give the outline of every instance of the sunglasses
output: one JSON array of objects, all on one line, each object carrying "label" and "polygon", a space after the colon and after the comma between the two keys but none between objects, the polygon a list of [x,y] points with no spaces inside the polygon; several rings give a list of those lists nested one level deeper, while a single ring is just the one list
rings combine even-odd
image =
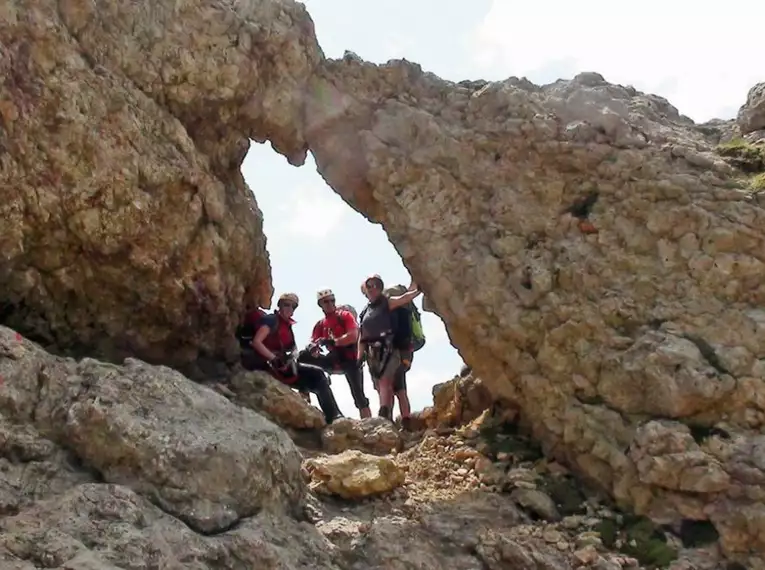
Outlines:
[{"label": "sunglasses", "polygon": [[378,283],[374,281],[368,281],[364,284],[368,290],[371,289],[376,290],[380,288]]},{"label": "sunglasses", "polygon": [[321,300],[320,303],[320,304],[325,305],[334,304],[335,302],[335,298],[333,297],[331,298],[326,298]]}]

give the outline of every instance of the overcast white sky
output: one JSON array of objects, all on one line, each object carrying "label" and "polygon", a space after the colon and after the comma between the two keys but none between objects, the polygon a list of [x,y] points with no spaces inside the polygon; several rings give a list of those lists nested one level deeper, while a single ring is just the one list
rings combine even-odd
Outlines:
[{"label": "overcast white sky", "polygon": [[[548,83],[586,71],[597,71],[612,83],[631,84],[639,90],[663,95],[685,115],[699,122],[735,116],[752,84],[765,80],[765,70],[760,57],[765,4],[762,0],[731,0],[724,3],[683,0],[643,0],[631,3],[600,0],[537,0],[533,3],[510,0],[430,0],[370,2],[362,0],[308,0],[304,2],[315,21],[318,39],[327,57],[341,57],[346,48],[375,63],[404,57],[449,80],[475,79],[500,80],[512,76],[525,76],[536,83]],[[364,302],[358,287],[366,274],[377,272],[389,283],[408,284],[410,276],[380,227],[369,223],[349,207],[323,183],[311,158],[300,168],[291,167],[267,145],[253,145],[243,165],[244,175],[263,211],[277,294],[289,289],[302,297],[295,327],[299,345],[307,341],[313,324],[322,316],[314,298],[317,290],[332,287],[340,302],[348,302],[360,310]],[[427,344],[417,355],[408,381],[413,410],[430,405],[432,385],[452,378],[463,362],[449,341],[440,318],[424,313]],[[343,376],[333,376],[333,389],[345,415],[358,417]],[[366,371],[367,389],[375,413],[379,405]]]}]

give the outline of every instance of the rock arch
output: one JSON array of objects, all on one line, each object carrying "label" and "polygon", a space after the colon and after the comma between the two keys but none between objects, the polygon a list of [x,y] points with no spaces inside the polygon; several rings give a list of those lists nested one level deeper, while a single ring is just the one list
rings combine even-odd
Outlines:
[{"label": "rock arch", "polygon": [[203,358],[231,357],[230,331],[244,302],[267,304],[272,292],[261,215],[238,170],[250,140],[268,141],[297,166],[311,150],[323,177],[353,208],[382,224],[466,360],[498,396],[517,401],[530,428],[547,449],[639,511],[668,524],[684,518],[712,520],[729,555],[744,556],[747,548],[765,549],[762,500],[765,476],[758,464],[765,410],[761,395],[765,381],[765,211],[746,174],[713,152],[737,127],[723,122],[697,126],[662,98],[609,84],[595,72],[541,87],[513,77],[503,82],[446,82],[403,60],[376,67],[349,54],[340,60],[325,60],[304,7],[290,2],[117,4],[105,1],[18,0],[7,7],[0,29],[4,83],[0,88],[0,165],[2,321],[63,348],[116,358],[128,354],[182,368]]}]

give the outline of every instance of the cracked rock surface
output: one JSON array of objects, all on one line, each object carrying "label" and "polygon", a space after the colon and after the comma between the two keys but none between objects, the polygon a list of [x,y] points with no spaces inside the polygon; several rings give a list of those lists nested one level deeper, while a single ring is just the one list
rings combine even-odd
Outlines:
[{"label": "cracked rock surface", "polygon": [[[495,398],[515,402],[523,419],[549,455],[569,465],[611,493],[619,502],[666,524],[679,524],[684,518],[715,523],[725,552],[733,557],[762,556],[765,534],[761,525],[764,488],[756,472],[741,469],[742,451],[759,449],[765,417],[761,394],[765,385],[765,203],[755,190],[753,175],[719,152],[713,127],[696,125],[663,99],[609,83],[593,72],[541,87],[519,79],[479,84],[445,82],[405,61],[376,66],[351,57],[325,63],[317,80],[326,98],[309,102],[307,137],[322,174],[341,195],[383,226],[428,298],[429,307],[444,319],[451,339]],[[665,456],[657,439],[685,443]]]},{"label": "cracked rock surface", "polygon": [[[5,570],[175,569],[212,570],[360,570],[364,569],[561,570],[590,567],[599,570],[634,570],[660,567],[672,570],[716,570],[724,565],[722,542],[711,524],[661,526],[622,508],[560,464],[544,458],[538,445],[520,431],[512,413],[495,406],[454,419],[454,402],[440,397],[433,405],[445,407],[428,416],[431,428],[397,433],[397,444],[386,451],[374,444],[384,436],[380,418],[345,419],[340,435],[322,437],[329,428],[310,424],[314,408],[304,410],[307,418],[301,423],[286,401],[304,402],[297,392],[280,393],[281,407],[269,407],[272,420],[313,433],[320,448],[301,448],[255,410],[252,381],[263,387],[264,379],[242,377],[230,387],[232,401],[166,368],[130,361],[123,366],[54,357],[9,329],[0,326],[0,566]],[[692,436],[674,437],[655,421],[640,435],[634,462],[666,486],[718,487],[724,484],[719,470],[706,469]],[[752,544],[734,527],[741,522],[733,513],[724,521],[744,544]],[[675,463],[693,461],[694,468],[675,476]],[[744,458],[757,456],[742,448],[739,469],[753,471]],[[481,383],[471,375],[453,380],[477,388]],[[450,393],[470,394],[463,385]],[[747,567],[760,570],[755,558]]]},{"label": "cracked rock surface", "polygon": [[61,443],[108,482],[123,485],[150,498],[158,506],[201,533],[218,533],[263,510],[296,513],[300,508],[306,491],[300,473],[301,456],[287,434],[257,413],[230,403],[224,398],[169,369],[128,360],[123,367],[86,359],[80,362],[53,357],[5,327],[0,327],[0,406],[4,419],[33,427],[46,438]]},{"label": "cracked rock surface", "polygon": [[[761,431],[765,422],[765,203],[760,116],[762,86],[753,88],[736,122],[693,123],[664,99],[608,83],[595,72],[540,87],[515,77],[501,82],[446,82],[403,60],[376,67],[350,54],[340,60],[324,60],[304,6],[289,1],[134,3],[13,0],[0,7],[0,217],[0,320],[64,351],[118,359],[127,355],[184,368],[205,358],[232,358],[234,321],[244,302],[267,304],[272,290],[260,213],[238,170],[250,139],[269,141],[294,164],[301,163],[310,147],[323,177],[348,203],[383,226],[461,352],[495,399],[512,402],[544,451],[610,492],[619,501],[660,522],[713,521],[727,556],[753,564],[765,550]],[[97,397],[109,402],[110,390],[87,376],[105,365],[86,362],[36,371],[7,405],[47,434],[83,434],[111,421],[124,436],[141,425],[105,414]],[[195,520],[227,520],[228,503],[250,511],[254,506],[233,495],[219,504],[195,504]],[[183,487],[148,476],[164,509],[186,508]],[[190,465],[202,452],[192,433],[165,426],[167,435],[180,435]],[[221,457],[262,444],[225,441]],[[107,462],[98,467],[118,479],[133,467]],[[115,374],[140,378],[144,366],[130,361]],[[138,395],[126,397],[125,409],[141,410]],[[172,444],[153,440],[148,449],[163,450]]]},{"label": "cracked rock surface", "polygon": [[[0,10],[0,199],[0,320],[61,351],[116,360],[129,356],[191,369],[197,361],[226,360],[236,355],[232,333],[244,304],[269,306],[272,291],[269,262],[262,230],[262,215],[238,168],[250,144],[238,125],[244,118],[259,125],[261,136],[276,136],[268,118],[289,117],[294,106],[283,109],[282,82],[291,88],[294,62],[284,44],[302,35],[279,16],[279,4],[266,3],[256,16],[253,4],[238,4],[240,12],[205,2],[125,4],[44,0],[9,0]],[[252,61],[253,52],[263,57],[261,66]],[[225,37],[234,33],[238,46]],[[294,5],[291,12],[305,14]]]}]

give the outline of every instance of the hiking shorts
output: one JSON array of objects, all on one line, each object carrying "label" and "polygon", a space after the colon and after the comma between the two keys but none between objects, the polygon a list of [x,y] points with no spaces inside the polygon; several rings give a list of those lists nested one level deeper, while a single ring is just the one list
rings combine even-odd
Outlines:
[{"label": "hiking shorts", "polygon": [[403,350],[399,351],[401,363],[396,371],[394,377],[393,390],[397,393],[407,389],[406,376],[407,373],[411,367],[413,356],[413,352],[409,350]]},{"label": "hiking shorts", "polygon": [[[379,359],[380,351],[369,351],[367,354],[367,363],[370,371],[370,375],[375,385],[380,378],[393,378],[401,365],[401,356],[399,350],[391,348],[389,352],[390,355],[380,371],[382,363]],[[381,360],[385,360],[385,355],[383,352]]]}]

